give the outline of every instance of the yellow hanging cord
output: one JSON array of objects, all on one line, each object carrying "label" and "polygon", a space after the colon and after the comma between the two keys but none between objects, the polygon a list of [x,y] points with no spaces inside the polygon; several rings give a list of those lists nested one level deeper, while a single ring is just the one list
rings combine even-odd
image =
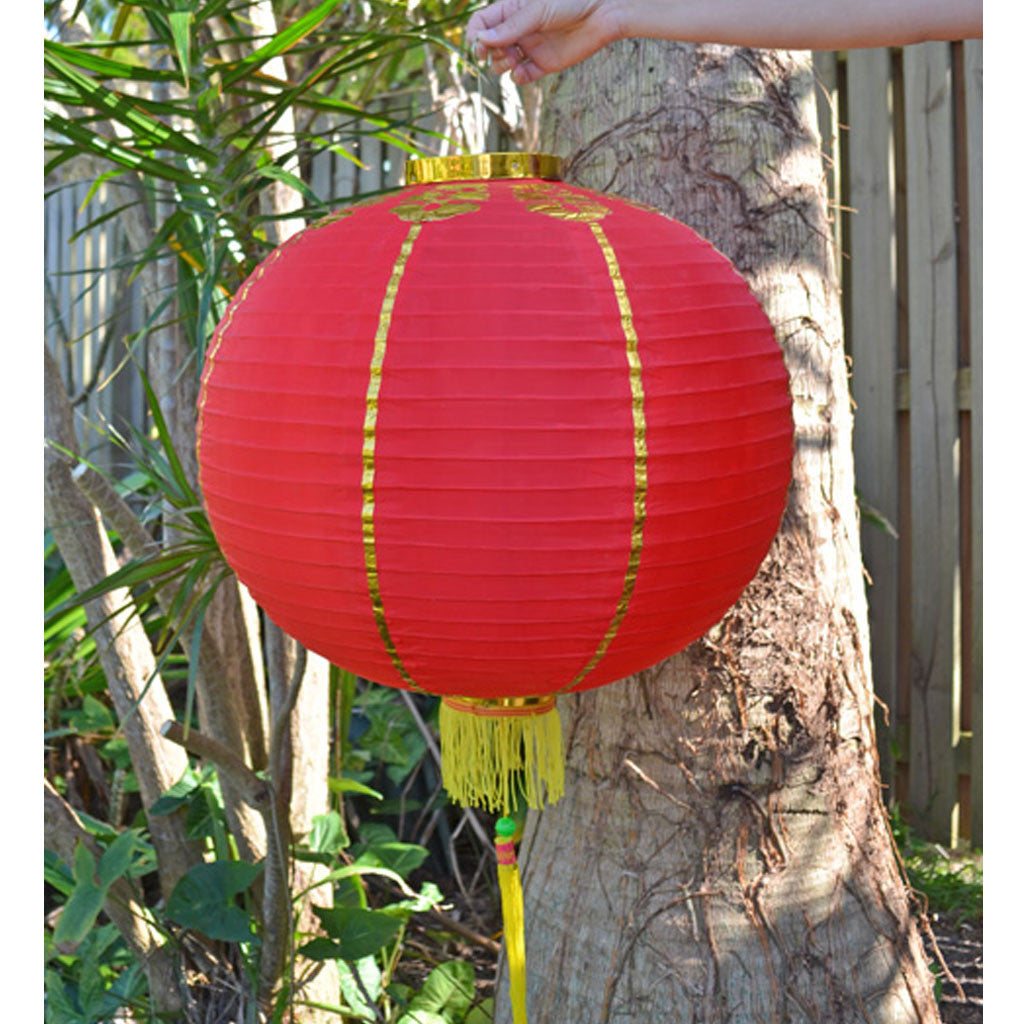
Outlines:
[{"label": "yellow hanging cord", "polygon": [[526,997],[526,975],[523,896],[519,871],[513,839],[517,824],[510,818],[502,817],[495,824],[495,838],[507,960],[509,967],[510,993],[513,1015],[513,1024],[527,1024]]}]

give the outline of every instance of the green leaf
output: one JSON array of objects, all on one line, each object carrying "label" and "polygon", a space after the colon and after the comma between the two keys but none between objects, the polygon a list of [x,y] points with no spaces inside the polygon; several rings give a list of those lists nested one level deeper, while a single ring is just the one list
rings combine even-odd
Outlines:
[{"label": "green leaf", "polygon": [[461,1021],[472,1004],[475,992],[475,973],[472,965],[462,959],[441,964],[431,971],[420,990],[410,1001],[407,1016],[411,1018],[406,1024],[410,1024],[424,1013],[434,1012],[447,1021]]},{"label": "green leaf", "polygon": [[339,981],[342,994],[345,1002],[354,1015],[362,1019],[373,1020],[378,1019],[373,1005],[367,1001],[367,995],[374,1005],[382,994],[382,972],[374,956],[366,956],[352,964],[342,961],[339,965]]},{"label": "green leaf", "polygon": [[397,1024],[454,1024],[459,1018],[453,1018],[431,1010],[417,1009],[411,1009],[399,1018]]},{"label": "green leaf", "polygon": [[318,937],[306,943],[298,948],[297,952],[307,959],[318,961],[333,959],[342,960],[346,953],[342,946],[323,937]]},{"label": "green leaf", "polygon": [[120,940],[120,933],[114,924],[108,923],[100,927],[93,927],[76,952],[79,962],[77,998],[82,1010],[91,1021],[109,1020],[118,1006],[108,993],[103,968],[109,964],[108,951]]},{"label": "green leaf", "polygon": [[314,816],[312,820],[313,825],[309,839],[310,848],[318,853],[335,854],[350,844],[341,815],[336,811],[331,811],[324,814]]},{"label": "green leaf", "polygon": [[[352,879],[370,875],[388,878],[404,893],[410,898],[416,898],[416,894],[397,873],[385,868],[365,865],[349,864],[333,870],[297,895],[302,895],[320,886],[344,879]],[[319,859],[316,854],[299,859]],[[389,912],[385,910],[380,913]]]},{"label": "green leaf", "polygon": [[44,38],[44,53],[57,55],[69,63],[96,73],[99,77],[125,79],[137,81],[160,81],[167,82],[174,81],[175,77],[172,72],[155,70],[141,64],[131,64],[97,55],[85,49],[67,45]]},{"label": "green leaf", "polygon": [[493,997],[489,997],[480,1003],[472,1007],[464,1019],[463,1024],[493,1024],[494,1016],[494,1001]]},{"label": "green leaf", "polygon": [[167,574],[176,569],[182,569],[193,561],[196,555],[195,551],[191,548],[171,551],[164,555],[135,559],[116,570],[104,579],[78,594],[49,613],[48,621],[68,610],[69,606],[77,607],[114,590],[124,587],[129,588]]},{"label": "green leaf", "polygon": [[392,903],[383,908],[382,912],[397,914],[406,918],[415,913],[422,913],[432,909],[439,908],[443,902],[443,895],[435,883],[426,880],[421,887],[420,893],[411,897]]},{"label": "green leaf", "polygon": [[45,1024],[88,1024],[87,1020],[77,1009],[71,1001],[63,981],[58,971],[52,968],[48,968],[45,973]]},{"label": "green leaf", "polygon": [[138,844],[138,836],[131,830],[125,830],[104,851],[99,862],[98,873],[100,884],[104,889],[108,889],[113,882],[127,873],[132,863],[134,853]]},{"label": "green leaf", "polygon": [[86,831],[98,838],[113,840],[119,834],[118,830],[108,823],[94,817],[83,811],[77,811],[78,816]]},{"label": "green leaf", "polygon": [[148,407],[160,440],[164,455],[167,459],[174,479],[183,495],[190,499],[193,503],[198,504],[198,499],[184,470],[173,444],[169,429],[152,386],[146,373],[139,371],[146,395]]},{"label": "green leaf", "polygon": [[74,888],[74,882],[73,877],[67,866],[60,861],[56,854],[49,850],[44,850],[44,881],[52,886],[65,896],[70,896]]},{"label": "green leaf", "polygon": [[[129,129],[137,139],[151,145],[178,150],[207,161],[216,161],[216,154],[211,150],[198,144],[161,121],[148,115],[137,104],[134,99],[109,89],[83,73],[55,54],[46,53],[44,59],[47,70],[75,92],[73,96],[60,89],[60,99],[65,103],[73,102],[96,110]],[[53,86],[47,82],[47,96],[53,93]]]},{"label": "green leaf", "polygon": [[334,897],[333,906],[338,907],[350,907],[367,909],[367,903],[365,889],[358,876],[351,875],[337,880],[338,884],[334,888]]},{"label": "green leaf", "polygon": [[365,956],[374,954],[384,946],[395,939],[402,927],[402,922],[394,917],[383,912],[346,907],[326,908],[312,907],[328,936],[335,941],[340,952],[331,954],[349,960],[358,960]]},{"label": "green leaf", "polygon": [[268,60],[288,50],[322,23],[339,4],[341,0],[326,0],[284,30],[280,31],[270,40],[247,57],[237,63],[233,70],[225,72],[222,81],[222,87],[226,88],[249,75],[257,68]]},{"label": "green leaf", "polygon": [[95,857],[82,841],[77,840],[73,857],[72,872],[76,883],[93,883],[95,879],[96,867]]},{"label": "green leaf", "polygon": [[167,15],[169,25],[181,68],[185,87],[189,88],[190,60],[190,43],[191,27],[194,15],[192,11],[170,11]]},{"label": "green leaf", "polygon": [[290,186],[308,199],[318,208],[323,208],[323,204],[311,188],[296,175],[283,169],[275,164],[265,164],[255,169],[255,173],[261,177],[282,182]]},{"label": "green leaf", "polygon": [[70,120],[48,109],[45,113],[47,126],[84,150],[141,173],[148,173],[158,179],[186,184],[194,181],[195,177],[189,170],[150,157],[132,148],[93,131],[78,122]]},{"label": "green leaf", "polygon": [[173,785],[148,808],[148,814],[160,816],[171,814],[188,803],[191,796],[200,784],[191,768],[188,768],[182,778]]},{"label": "green leaf", "polygon": [[419,845],[397,842],[374,844],[366,849],[355,859],[356,866],[380,866],[390,869],[404,878],[423,864],[429,855],[429,851]]},{"label": "green leaf", "polygon": [[83,700],[81,707],[71,712],[68,716],[68,723],[74,731],[80,734],[101,733],[112,731],[115,725],[113,716],[109,708],[94,696],[86,695]]},{"label": "green leaf", "polygon": [[376,790],[354,779],[343,777],[338,778],[332,777],[327,780],[330,791],[337,793],[354,793],[371,797],[377,800],[383,800],[383,795]]},{"label": "green leaf", "polygon": [[411,986],[405,983],[394,981],[385,986],[384,992],[402,1009],[406,1008],[415,991]]},{"label": "green leaf", "polygon": [[250,917],[239,907],[233,903],[233,898],[248,889],[263,870],[263,864],[219,860],[194,866],[179,880],[167,903],[166,912],[168,918],[185,927],[201,932],[211,938],[234,942],[248,941],[253,938]]},{"label": "green leaf", "polygon": [[94,924],[102,908],[106,893],[105,888],[99,886],[90,880],[78,880],[70,897],[63,908],[55,930],[54,940],[59,945],[76,945],[84,939]]},{"label": "green leaf", "polygon": [[397,833],[388,824],[377,822],[365,822],[359,826],[359,837],[364,845],[361,849],[388,843],[393,843],[398,841]]},{"label": "green leaf", "polygon": [[897,530],[885,514],[864,499],[859,492],[854,492],[862,522],[867,523],[898,539],[899,535]]}]

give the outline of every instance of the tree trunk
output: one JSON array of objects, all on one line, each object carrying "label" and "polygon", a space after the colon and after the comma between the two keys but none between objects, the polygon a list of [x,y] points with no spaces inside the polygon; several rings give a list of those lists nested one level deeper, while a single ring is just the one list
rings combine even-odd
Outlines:
[{"label": "tree trunk", "polygon": [[621,1022],[939,1022],[925,954],[897,865],[880,795],[864,593],[853,485],[851,411],[816,121],[811,54],[637,41],[620,43],[553,82],[543,98],[541,147],[569,156],[569,180],[651,204],[693,226],[735,262],[773,321],[790,372],[796,428],[793,487],[779,535],[754,581],[722,622],[684,652],[624,682],[563,700],[568,750],[567,797],[529,823],[524,845],[530,1024]]},{"label": "tree trunk", "polygon": [[[107,681],[110,695],[135,768],[142,805],[147,809],[184,774],[188,763],[184,752],[162,739],[159,728],[171,715],[171,706],[142,622],[130,612],[130,596],[125,589],[117,589],[85,604],[87,619]],[[44,458],[44,516],[76,588],[81,592],[95,585],[119,567],[98,512],[76,485],[68,456],[48,444]],[[162,889],[169,894],[179,878],[202,857],[198,844],[187,838],[183,814],[148,816],[147,821],[156,851]],[[71,452],[76,445],[71,411],[55,359],[44,346],[44,388],[45,438]]]}]

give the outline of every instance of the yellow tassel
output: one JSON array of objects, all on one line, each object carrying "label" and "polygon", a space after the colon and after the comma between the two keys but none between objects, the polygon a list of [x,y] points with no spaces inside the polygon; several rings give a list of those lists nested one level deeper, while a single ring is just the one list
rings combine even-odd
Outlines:
[{"label": "yellow tassel", "polygon": [[505,944],[509,971],[510,993],[513,1015],[513,1024],[527,1024],[526,995],[526,975],[523,896],[519,870],[512,838],[516,827],[512,819],[503,816],[495,825],[499,883],[501,898]]},{"label": "yellow tassel", "polygon": [[491,813],[508,814],[516,805],[520,794],[530,807],[539,809],[546,803],[556,803],[564,793],[564,767],[561,727],[554,697],[481,699],[444,697],[441,704],[440,717],[443,784],[453,800],[464,805],[485,807]]}]

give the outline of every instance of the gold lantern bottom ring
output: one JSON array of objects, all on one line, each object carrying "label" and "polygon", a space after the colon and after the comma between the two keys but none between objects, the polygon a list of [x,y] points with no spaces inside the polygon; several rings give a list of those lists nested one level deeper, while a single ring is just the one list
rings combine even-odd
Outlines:
[{"label": "gold lantern bottom ring", "polygon": [[441,739],[443,785],[455,802],[468,806],[483,807],[491,813],[510,815],[521,802],[538,809],[561,798],[564,793],[564,762],[561,726],[554,695],[481,698],[457,696],[442,696],[439,716]]}]

